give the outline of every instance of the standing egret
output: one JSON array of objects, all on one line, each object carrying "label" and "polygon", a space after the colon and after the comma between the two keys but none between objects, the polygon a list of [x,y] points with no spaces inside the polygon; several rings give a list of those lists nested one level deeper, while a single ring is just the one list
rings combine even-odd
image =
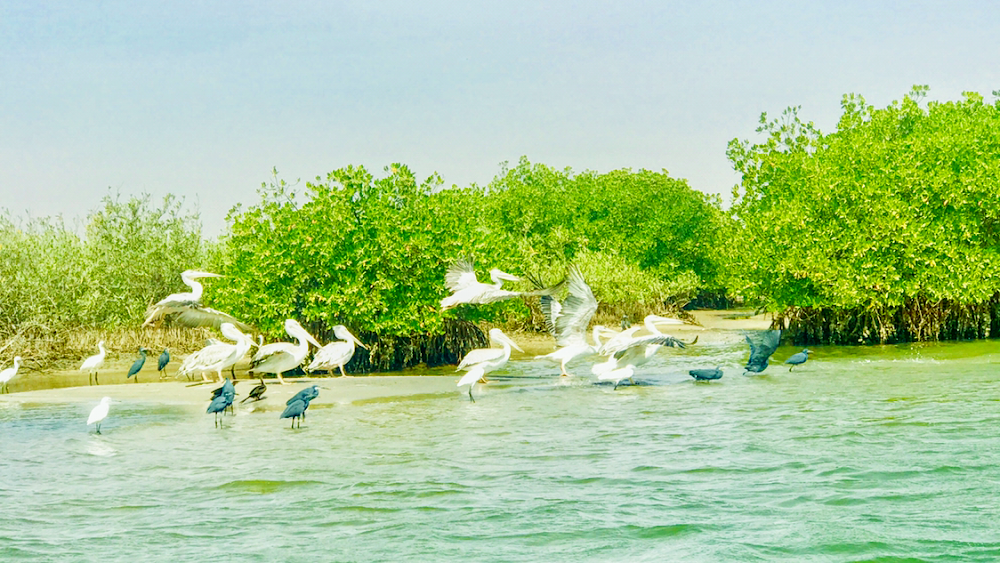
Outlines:
[{"label": "standing egret", "polygon": [[516,297],[551,294],[558,286],[525,292],[510,291],[502,289],[503,281],[520,281],[522,279],[497,269],[490,270],[490,278],[495,283],[491,284],[479,282],[475,274],[473,262],[468,259],[460,259],[451,265],[446,272],[445,285],[452,294],[440,301],[442,311],[455,307],[461,304],[487,304]]},{"label": "standing egret", "polygon": [[13,361],[13,367],[8,368],[0,372],[0,392],[5,392],[9,393],[8,383],[15,377],[21,364],[22,360],[21,356],[16,356]]},{"label": "standing egret", "polygon": [[281,385],[285,384],[281,374],[299,366],[307,355],[310,343],[320,348],[320,344],[294,319],[287,319],[284,324],[285,330],[289,335],[297,340],[297,346],[284,342],[273,343],[261,347],[251,360],[251,370],[256,373],[275,373]]},{"label": "standing egret", "polygon": [[264,383],[263,378],[261,375],[259,385],[255,386],[250,392],[247,397],[241,400],[241,404],[252,398],[256,402],[261,400],[266,391],[267,387]]},{"label": "standing egret", "polygon": [[106,418],[109,413],[109,408],[112,401],[111,397],[103,397],[98,405],[93,408],[90,413],[87,421],[87,425],[96,424],[96,434],[101,435],[100,426],[102,421]]},{"label": "standing egret", "polygon": [[553,329],[559,349],[549,354],[538,356],[536,358],[560,363],[561,377],[570,375],[566,369],[567,364],[577,357],[595,354],[601,346],[600,334],[605,328],[599,324],[593,328],[594,345],[588,344],[586,340],[587,328],[598,307],[598,303],[591,289],[575,265],[570,267],[567,281],[569,294],[560,307],[554,307],[558,302],[548,296],[543,296],[543,302],[548,301],[550,305],[542,308],[549,311],[548,323],[554,325]]},{"label": "standing egret", "polygon": [[136,359],[132,366],[128,369],[127,379],[135,376],[135,382],[138,383],[138,373],[142,368],[146,359],[146,355],[148,351],[146,348],[140,346],[139,351],[140,357]]},{"label": "standing egret", "polygon": [[490,342],[503,346],[499,349],[493,348],[472,350],[464,357],[456,369],[456,371],[473,369],[475,367],[481,367],[484,375],[501,367],[507,363],[510,357],[512,347],[523,353],[523,350],[499,329],[495,328],[489,331]]},{"label": "standing egret", "polygon": [[343,368],[352,358],[356,349],[356,345],[368,349],[343,325],[336,325],[333,329],[334,335],[342,340],[329,343],[316,352],[312,361],[307,368],[308,371],[322,370],[333,371],[333,368],[339,368],[342,376],[347,376]]},{"label": "standing egret", "polygon": [[750,356],[745,368],[744,376],[748,373],[759,373],[764,371],[768,366],[768,360],[777,348],[780,342],[781,330],[769,330],[764,333],[759,342],[755,343],[747,334],[745,338],[750,347]]},{"label": "standing egret", "polygon": [[807,349],[803,349],[803,351],[799,353],[795,354],[786,360],[785,364],[790,364],[789,371],[792,371],[792,368],[798,365],[804,364],[808,360],[808,356],[811,350]]},{"label": "standing egret", "polygon": [[147,311],[147,317],[142,326],[147,326],[170,315],[176,315],[175,321],[186,327],[211,326],[217,328],[224,322],[232,323],[244,331],[249,331],[251,327],[220,311],[203,306],[201,302],[203,287],[196,279],[208,277],[224,277],[217,274],[192,270],[186,270],[181,275],[182,280],[192,291],[169,295],[152,306]]},{"label": "standing egret", "polygon": [[688,374],[698,381],[703,381],[716,380],[722,378],[723,374],[721,367],[718,367],[714,369],[710,369],[706,368],[689,370]]},{"label": "standing egret", "polygon": [[165,348],[158,358],[157,368],[161,375],[161,379],[166,377],[166,373],[165,371],[166,367],[170,361],[170,356],[169,352],[167,348]]},{"label": "standing egret", "polygon": [[104,342],[103,340],[98,343],[99,353],[85,359],[80,369],[82,371],[88,371],[88,384],[99,383],[97,380],[98,371],[104,364],[106,355],[106,351],[104,347]]},{"label": "standing egret", "polygon": [[485,373],[482,365],[476,365],[469,370],[457,383],[457,387],[469,386],[468,394],[471,401],[475,402],[472,392],[474,385],[481,379],[482,379]]},{"label": "standing egret", "polygon": [[207,346],[187,357],[178,370],[179,374],[186,376],[200,371],[204,381],[209,381],[206,372],[215,372],[219,381],[223,380],[222,372],[240,360],[249,350],[253,343],[252,339],[237,328],[231,323],[222,323],[220,330],[226,338],[233,340],[235,344],[218,343]]}]

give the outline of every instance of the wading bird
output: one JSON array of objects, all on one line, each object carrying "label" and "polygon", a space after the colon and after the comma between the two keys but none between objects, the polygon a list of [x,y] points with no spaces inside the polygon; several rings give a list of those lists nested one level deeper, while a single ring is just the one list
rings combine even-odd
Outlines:
[{"label": "wading bird", "polygon": [[16,356],[13,360],[13,366],[2,371],[0,371],[0,392],[5,392],[9,393],[8,383],[16,376],[22,361],[21,356]]},{"label": "wading bird", "polygon": [[188,327],[211,326],[217,328],[224,322],[232,323],[243,331],[249,331],[250,327],[231,316],[220,311],[203,306],[201,302],[203,291],[203,285],[195,280],[206,277],[224,277],[217,274],[192,270],[186,270],[181,275],[182,280],[192,291],[170,295],[156,303],[147,310],[147,316],[142,326],[148,326],[170,315],[175,315],[175,322]]},{"label": "wading bird", "polygon": [[[481,367],[484,375],[498,369],[507,363],[511,354],[511,347],[523,353],[523,350],[499,329],[495,328],[489,331],[490,343],[499,344],[501,348],[474,349],[465,355],[455,371],[470,370],[476,367]],[[482,375],[480,379],[485,379]]]},{"label": "wading bird", "polygon": [[721,379],[723,375],[723,371],[720,366],[714,369],[710,369],[706,368],[689,370],[688,374],[696,380],[701,381],[705,381]]},{"label": "wading bird", "polygon": [[510,291],[502,289],[503,281],[522,281],[519,277],[506,273],[498,269],[492,269],[489,274],[493,284],[479,282],[474,271],[474,266],[472,261],[468,259],[460,259],[451,265],[446,272],[445,285],[452,294],[441,300],[442,311],[455,307],[461,304],[485,304],[523,296],[551,294],[558,286],[525,292]]},{"label": "wading bird", "polygon": [[576,266],[571,266],[567,279],[569,294],[562,305],[549,295],[541,296],[543,312],[547,312],[546,322],[555,337],[559,349],[549,354],[537,356],[534,358],[559,363],[562,377],[570,375],[566,369],[568,363],[578,357],[596,354],[601,345],[600,334],[605,328],[597,324],[593,329],[594,346],[586,342],[587,328],[598,307],[598,303],[589,286]]},{"label": "wading bird", "polygon": [[287,319],[284,324],[286,332],[298,341],[296,345],[284,342],[274,343],[262,346],[254,356],[251,362],[250,369],[255,373],[275,373],[281,385],[285,384],[281,374],[299,366],[307,355],[309,344],[320,347],[319,343],[294,319]]},{"label": "wading bird", "polygon": [[262,399],[265,392],[266,392],[267,387],[264,383],[263,378],[261,375],[259,385],[255,386],[250,392],[247,397],[241,400],[241,404],[252,398],[256,402]]},{"label": "wading bird", "polygon": [[231,403],[225,394],[220,394],[219,396],[212,400],[206,412],[207,413],[215,414],[215,427],[220,427],[223,425],[223,421],[220,417],[219,413],[222,412],[224,417],[225,411]]},{"label": "wading bird", "polygon": [[798,365],[804,364],[808,359],[808,354],[812,352],[808,349],[804,349],[802,352],[795,354],[786,360],[785,364],[790,364],[789,371],[792,371],[792,368]]},{"label": "wading bird", "polygon": [[146,359],[146,355],[148,351],[146,348],[140,346],[139,349],[140,358],[139,356],[128,370],[127,379],[135,376],[135,382],[138,383],[138,373],[142,368]]},{"label": "wading bird", "polygon": [[764,371],[768,366],[768,360],[777,348],[780,342],[781,330],[768,330],[759,338],[759,342],[755,343],[748,334],[744,336],[750,347],[750,356],[745,368],[744,376],[748,373],[759,373]]},{"label": "wading bird", "polygon": [[[290,405],[294,402],[299,400],[304,401],[307,408],[311,401],[318,397],[320,387],[317,385],[313,385],[300,391],[286,402],[286,405]],[[305,410],[301,414],[303,420],[305,417]]]},{"label": "wading bird", "polygon": [[304,413],[308,407],[308,403],[302,399],[297,399],[288,404],[279,417],[279,419],[292,418],[291,428],[295,428],[296,419],[299,419],[299,428],[301,428],[301,418],[304,418]]},{"label": "wading bird", "polygon": [[458,381],[457,386],[460,388],[466,385],[469,385],[468,393],[471,401],[475,402],[472,392],[474,385],[484,377],[484,371],[482,366],[478,365],[473,367]]},{"label": "wading bird", "polygon": [[[664,317],[657,315],[646,315],[643,326],[634,326],[610,338],[601,348],[600,353],[610,357],[607,361],[592,366],[592,373],[599,376],[604,373],[629,365],[638,366],[647,363],[663,346],[683,348],[687,346],[678,339],[660,332],[656,325],[661,324],[679,325],[684,323],[677,319]],[[650,334],[638,337],[633,335],[641,328],[645,328]]]},{"label": "wading bird", "polygon": [[223,379],[222,372],[236,363],[248,352],[253,343],[252,339],[230,323],[222,323],[220,330],[225,337],[235,342],[235,344],[228,344],[220,343],[207,346],[187,357],[178,370],[178,374],[189,376],[194,373],[201,373],[204,381],[210,381],[205,373],[216,372],[218,382]]},{"label": "wading bird", "polygon": [[341,375],[346,376],[343,366],[351,361],[357,346],[368,348],[362,343],[343,325],[336,325],[333,329],[335,336],[342,340],[329,343],[321,348],[316,352],[306,371],[325,370],[332,372],[335,368],[339,368]]},{"label": "wading bird", "polygon": [[614,389],[615,391],[623,380],[628,379],[633,385],[634,366],[630,365],[623,366],[625,367],[615,369],[602,373],[598,377],[598,381],[614,381]]},{"label": "wading bird", "polygon": [[96,424],[96,434],[100,435],[101,433],[100,427],[102,421],[106,418],[109,413],[110,404],[113,400],[109,397],[103,397],[98,405],[93,408],[90,413],[87,421],[87,425]]},{"label": "wading bird", "polygon": [[213,390],[211,398],[213,401],[220,396],[224,395],[228,396],[228,403],[227,407],[234,412],[233,402],[235,398],[235,382],[234,382],[226,378],[222,386]]},{"label": "wading bird", "polygon": [[168,349],[165,348],[161,354],[158,359],[157,368],[160,375],[161,379],[167,377],[165,370],[170,361],[170,355]]},{"label": "wading bird", "polygon": [[99,353],[90,357],[86,358],[79,370],[88,372],[88,384],[99,384],[97,379],[98,375],[98,370],[105,364],[106,351],[104,347],[104,342],[103,340],[98,343]]}]

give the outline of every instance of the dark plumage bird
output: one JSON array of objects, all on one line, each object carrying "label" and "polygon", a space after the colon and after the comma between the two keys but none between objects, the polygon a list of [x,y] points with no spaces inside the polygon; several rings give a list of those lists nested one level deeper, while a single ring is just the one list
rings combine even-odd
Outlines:
[{"label": "dark plumage bird", "polygon": [[704,381],[721,379],[723,375],[723,371],[720,366],[714,369],[699,369],[689,370],[689,374],[696,380],[700,381]]},{"label": "dark plumage bird", "polygon": [[267,387],[264,383],[262,376],[260,379],[260,384],[256,386],[252,389],[247,397],[241,400],[241,404],[246,401],[253,398],[255,402],[261,400],[263,397],[263,395],[266,391]]},{"label": "dark plumage bird", "polygon": [[135,382],[138,383],[138,378],[137,374],[142,368],[146,359],[146,355],[148,350],[143,347],[139,348],[140,357],[137,359],[135,361],[129,369],[127,376],[127,378],[131,378],[135,375]]},{"label": "dark plumage bird", "polygon": [[224,414],[227,407],[231,404],[231,400],[228,399],[226,395],[220,394],[219,396],[212,400],[206,412],[215,414],[215,426],[219,428],[222,424],[222,421],[219,416],[220,411]]},{"label": "dark plumage bird", "polygon": [[799,353],[795,354],[786,360],[785,364],[790,364],[789,371],[792,371],[792,368],[798,365],[804,364],[808,359],[808,355],[812,351],[808,349],[803,349],[803,351]]},{"label": "dark plumage bird", "polygon": [[166,377],[165,369],[170,361],[170,355],[168,349],[165,348],[158,358],[157,368],[161,375],[161,378]]},{"label": "dark plumage bird", "polygon": [[223,395],[228,395],[229,401],[226,407],[231,407],[235,398],[235,385],[230,379],[226,379],[221,387],[212,390],[212,397],[213,400]]},{"label": "dark plumage bird", "polygon": [[756,344],[748,334],[745,338],[750,347],[750,356],[748,362],[745,367],[746,371],[744,375],[751,372],[755,373],[759,373],[763,371],[767,368],[769,359],[779,345],[781,332],[780,330],[770,330],[765,332]]},{"label": "dark plumage bird", "polygon": [[285,410],[280,415],[279,419],[291,418],[292,420],[291,428],[294,428],[296,419],[299,419],[299,427],[301,427],[301,420],[309,403],[302,399],[296,399],[288,404]]},{"label": "dark plumage bird", "polygon": [[[288,400],[285,404],[290,406],[294,401],[303,400],[308,408],[309,403],[319,395],[319,386],[313,385],[302,390]],[[304,418],[304,409],[301,416]]]}]

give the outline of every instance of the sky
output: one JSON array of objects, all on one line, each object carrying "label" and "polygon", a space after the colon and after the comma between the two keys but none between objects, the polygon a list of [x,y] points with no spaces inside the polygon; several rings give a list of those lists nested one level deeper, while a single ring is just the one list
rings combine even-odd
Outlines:
[{"label": "sky", "polygon": [[4,0],[0,5],[0,208],[19,218],[59,215],[78,227],[106,195],[179,195],[201,217],[207,237],[224,233],[226,213],[237,203],[252,204],[274,167],[286,181],[309,181],[352,163],[379,173],[390,163],[406,163],[421,180],[437,171],[448,185],[488,184],[505,163],[522,157],[554,167],[604,172],[619,168],[665,170],[699,190],[728,197],[739,178],[724,155],[730,139],[753,139],[761,112],[777,117],[787,106],[801,106],[800,116],[826,132],[835,129],[843,93],[858,93],[879,108],[901,98],[916,84],[930,85],[929,100],[955,100],[964,91],[977,91],[989,100],[1000,85],[1000,19],[992,2],[756,1],[739,2],[603,1],[331,1],[70,1]]}]

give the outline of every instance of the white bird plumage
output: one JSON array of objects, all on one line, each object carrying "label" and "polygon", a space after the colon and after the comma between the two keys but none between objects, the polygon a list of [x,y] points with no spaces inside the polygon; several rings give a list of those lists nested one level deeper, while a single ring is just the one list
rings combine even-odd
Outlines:
[{"label": "white bird plumage", "polygon": [[322,346],[294,319],[287,319],[284,324],[286,332],[298,341],[296,345],[285,342],[280,342],[261,346],[251,361],[251,370],[256,373],[271,373],[276,374],[280,384],[285,384],[281,373],[294,369],[300,365],[308,353],[309,344],[313,344],[318,348]]},{"label": "white bird plumage", "polygon": [[[635,367],[646,363],[664,346],[685,348],[684,343],[674,337],[664,334],[657,328],[656,324],[665,324],[676,325],[683,324],[681,320],[654,315],[647,315],[644,320],[644,325],[637,327],[632,327],[627,330],[617,334],[606,342],[601,349],[601,354],[609,357],[605,362],[595,364],[592,368],[592,373],[599,376],[614,370],[628,366]],[[636,337],[635,332],[644,327],[650,334]]]},{"label": "white bird plumage", "polygon": [[566,368],[568,363],[578,357],[596,354],[601,345],[600,335],[604,328],[601,324],[594,327],[592,337],[595,343],[593,346],[586,341],[587,328],[598,308],[598,303],[590,287],[585,281],[579,269],[571,265],[567,279],[568,296],[562,305],[550,296],[542,296],[543,311],[547,313],[546,322],[556,339],[556,343],[560,348],[549,354],[536,356],[536,359],[542,359],[559,363],[562,377],[570,375]]},{"label": "white bird plumage", "polygon": [[100,427],[101,422],[106,418],[109,413],[110,404],[112,400],[110,397],[103,397],[98,405],[92,409],[87,421],[87,425],[96,424],[96,434],[101,434]]},{"label": "white bird plumage", "polygon": [[5,391],[9,393],[8,384],[17,374],[22,361],[21,356],[15,356],[12,367],[0,371],[0,392]]},{"label": "white bird plumage", "polygon": [[502,289],[503,281],[518,281],[522,279],[497,269],[490,270],[490,278],[495,283],[491,284],[479,282],[475,274],[473,261],[466,259],[460,259],[451,265],[446,272],[445,285],[453,293],[441,301],[442,311],[463,304],[485,304],[512,298],[523,294],[521,293]]},{"label": "white bird plumage", "polygon": [[342,376],[346,376],[343,366],[350,362],[356,350],[356,346],[367,347],[359,340],[343,325],[336,325],[333,329],[334,335],[341,340],[328,343],[317,351],[307,369],[308,371],[325,370],[331,370],[338,367]]},{"label": "white bird plumage", "polygon": [[457,387],[460,388],[468,384],[469,388],[469,396],[471,401],[475,402],[472,392],[475,383],[481,380],[485,374],[483,367],[479,365],[473,367],[457,382]]},{"label": "white bird plumage", "polygon": [[616,389],[623,380],[628,379],[631,381],[634,374],[634,366],[630,365],[626,365],[625,367],[615,369],[602,373],[598,377],[598,381],[613,381],[615,384],[614,389]]},{"label": "white bird plumage", "polygon": [[495,344],[499,344],[501,348],[476,349],[469,352],[462,360],[455,371],[470,370],[474,368],[482,368],[483,374],[495,371],[507,363],[510,357],[512,348],[522,352],[524,351],[497,327],[489,331],[490,341]]},{"label": "white bird plumage", "polygon": [[99,383],[97,380],[98,371],[105,364],[106,351],[103,340],[98,343],[99,353],[90,357],[86,358],[80,368],[81,371],[88,371],[88,383],[90,383],[91,376],[95,383]]},{"label": "white bird plumage", "polygon": [[147,317],[142,326],[147,326],[172,314],[175,315],[175,322],[188,327],[210,326],[218,328],[226,321],[245,331],[249,331],[250,327],[225,313],[205,306],[200,302],[203,294],[203,285],[195,280],[206,277],[224,277],[218,274],[193,270],[187,270],[181,273],[182,281],[191,288],[190,292],[172,294],[162,299],[147,310]]},{"label": "white bird plumage", "polygon": [[231,340],[236,344],[217,343],[207,346],[185,358],[178,370],[178,375],[187,375],[200,372],[204,381],[209,381],[206,372],[216,372],[218,381],[222,380],[222,371],[236,364],[249,350],[253,343],[251,338],[239,330],[231,323],[222,323],[220,330],[225,337]]}]

